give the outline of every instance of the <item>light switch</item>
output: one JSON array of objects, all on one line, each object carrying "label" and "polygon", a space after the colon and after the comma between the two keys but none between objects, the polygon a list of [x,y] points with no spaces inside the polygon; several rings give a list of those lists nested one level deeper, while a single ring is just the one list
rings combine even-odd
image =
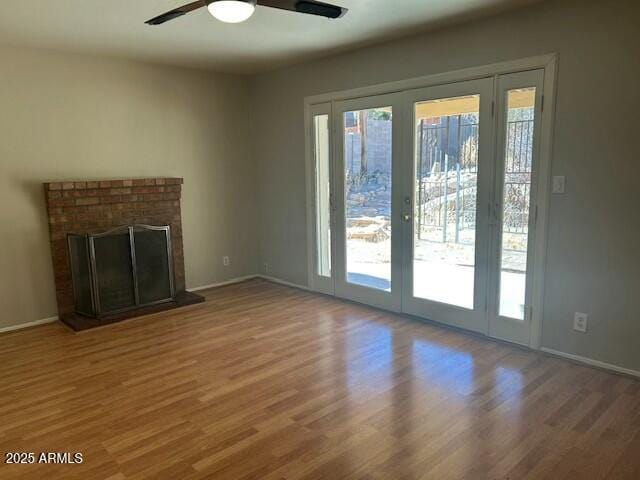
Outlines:
[{"label": "light switch", "polygon": [[566,177],[564,176],[554,176],[553,179],[553,184],[552,189],[554,194],[564,194],[565,192]]}]

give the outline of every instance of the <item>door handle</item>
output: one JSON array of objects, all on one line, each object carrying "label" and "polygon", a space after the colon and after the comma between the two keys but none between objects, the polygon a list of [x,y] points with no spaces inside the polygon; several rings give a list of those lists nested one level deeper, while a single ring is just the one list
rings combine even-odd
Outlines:
[{"label": "door handle", "polygon": [[402,217],[403,221],[405,222],[409,222],[411,219],[411,215],[407,214],[404,214]]}]

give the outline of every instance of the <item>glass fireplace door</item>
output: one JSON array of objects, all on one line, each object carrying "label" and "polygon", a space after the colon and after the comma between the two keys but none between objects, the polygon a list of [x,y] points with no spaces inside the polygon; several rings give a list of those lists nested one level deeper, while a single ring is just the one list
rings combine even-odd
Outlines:
[{"label": "glass fireplace door", "polygon": [[169,300],[173,297],[173,268],[171,258],[171,234],[165,227],[133,226],[133,232],[135,259],[135,276],[139,305],[148,305]]},{"label": "glass fireplace door", "polygon": [[133,308],[138,303],[135,285],[134,270],[132,262],[132,251],[129,230],[112,234],[96,236],[90,239],[91,253],[93,260],[97,304],[101,312],[108,313],[123,311]]},{"label": "glass fireplace door", "polygon": [[118,313],[137,308],[173,300],[175,296],[173,261],[170,226],[131,225],[119,227],[106,232],[86,235],[72,234],[68,235],[68,248],[76,313],[94,317]]}]

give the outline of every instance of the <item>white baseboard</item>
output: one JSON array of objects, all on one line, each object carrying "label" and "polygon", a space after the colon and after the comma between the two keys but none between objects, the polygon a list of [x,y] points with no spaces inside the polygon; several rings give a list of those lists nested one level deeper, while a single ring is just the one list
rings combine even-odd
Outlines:
[{"label": "white baseboard", "polygon": [[45,324],[52,323],[58,320],[58,316],[50,317],[34,321],[6,327],[0,327],[0,333],[2,333],[14,331]]},{"label": "white baseboard", "polygon": [[307,286],[306,286],[290,282],[271,276],[260,274],[253,274],[241,277],[240,277],[217,283],[200,286],[186,289],[190,292],[194,292],[239,283],[248,280],[258,278],[262,279],[283,285],[308,291],[313,291]]},{"label": "white baseboard", "polygon": [[242,282],[250,279],[258,277],[258,275],[249,275],[228,280],[221,282],[190,288],[186,290],[190,292],[195,292],[208,289],[229,285]]},{"label": "white baseboard", "polygon": [[254,277],[259,278],[275,283],[294,288],[301,289],[307,291],[313,291],[310,287],[290,282],[273,277],[267,275],[259,274]]},{"label": "white baseboard", "polygon": [[577,355],[566,353],[541,346],[540,351],[547,353],[583,364],[632,376],[640,378],[640,371],[638,371],[600,361]]}]

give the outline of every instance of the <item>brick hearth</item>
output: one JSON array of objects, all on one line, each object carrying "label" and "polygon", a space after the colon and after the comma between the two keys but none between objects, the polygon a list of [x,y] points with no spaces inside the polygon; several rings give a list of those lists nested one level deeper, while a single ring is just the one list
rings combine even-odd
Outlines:
[{"label": "brick hearth", "polygon": [[65,182],[53,182],[44,184],[48,215],[58,309],[60,317],[64,318],[74,312],[74,306],[71,274],[66,239],[67,233],[77,233],[81,234],[101,232],[123,225],[132,224],[171,225],[176,292],[183,292],[185,288],[185,279],[180,200],[183,178],[146,178],[136,179]]}]

